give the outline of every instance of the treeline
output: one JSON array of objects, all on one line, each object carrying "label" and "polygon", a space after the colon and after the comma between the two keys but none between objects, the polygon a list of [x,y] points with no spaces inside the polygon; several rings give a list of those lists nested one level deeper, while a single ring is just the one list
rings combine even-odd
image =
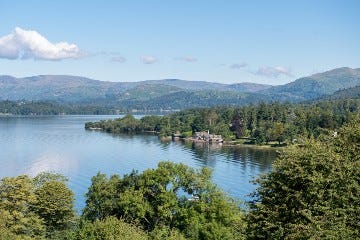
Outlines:
[{"label": "treeline", "polygon": [[360,99],[341,99],[302,104],[280,103],[279,102],[267,103],[262,103],[240,107],[219,107],[199,109],[193,109],[185,110],[164,116],[146,116],[140,119],[136,119],[130,115],[126,115],[125,117],[113,120],[86,123],[84,128],[89,129],[96,128],[112,133],[137,133],[150,131],[158,133],[161,136],[170,136],[175,133],[180,134],[184,137],[190,136],[195,132],[208,130],[212,133],[222,135],[225,140],[234,140],[244,138],[258,144],[268,143],[274,141],[281,143],[289,143],[312,137],[318,138],[321,134],[335,133],[338,128],[350,120],[352,115],[360,111]]},{"label": "treeline", "polygon": [[360,113],[339,129],[336,137],[329,135],[318,140],[308,140],[301,146],[293,146],[286,148],[275,162],[273,171],[257,179],[258,188],[253,194],[253,201],[248,203],[250,208],[245,211],[239,207],[239,203],[229,197],[211,182],[211,171],[206,168],[195,170],[180,163],[160,162],[157,168],[147,170],[141,173],[135,171],[123,176],[115,175],[109,176],[99,173],[93,177],[86,196],[86,205],[81,215],[77,216],[73,208],[73,194],[65,185],[66,179],[60,175],[44,173],[32,178],[25,176],[3,178],[0,183],[0,235],[2,239],[56,239],[77,240],[88,239],[92,240],[115,239],[170,239],[209,240],[222,239],[226,240],[241,239],[360,239],[360,233]]},{"label": "treeline", "polygon": [[66,105],[61,105],[56,103],[48,102],[26,101],[9,101],[0,101],[0,114],[23,115],[50,115],[73,114],[91,114],[95,115],[106,114],[116,114],[119,112],[113,108],[109,108],[96,105],[72,105],[68,104]]}]

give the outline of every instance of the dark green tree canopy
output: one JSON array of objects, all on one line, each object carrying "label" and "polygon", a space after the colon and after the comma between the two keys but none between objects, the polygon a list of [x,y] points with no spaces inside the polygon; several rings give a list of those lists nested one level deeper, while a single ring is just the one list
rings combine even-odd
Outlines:
[{"label": "dark green tree canopy", "polygon": [[109,178],[100,173],[92,179],[92,183],[87,194],[87,204],[84,210],[83,218],[93,221],[105,219],[110,216],[115,216],[140,225],[148,231],[159,232],[170,234],[179,231],[189,239],[242,239],[244,227],[243,216],[237,204],[211,183],[211,170],[204,168],[199,170],[195,170],[182,164],[178,164],[170,162],[160,162],[157,169],[149,169],[140,174],[136,172],[126,175],[122,178],[116,175]]},{"label": "dark green tree canopy", "polygon": [[46,237],[54,239],[58,236],[62,236],[69,227],[74,219],[75,213],[73,207],[73,193],[65,184],[66,178],[59,174],[47,173],[41,173],[34,178],[24,175],[13,177],[3,178],[0,183],[0,236],[8,236],[1,239],[42,239]]},{"label": "dark green tree canopy", "polygon": [[248,215],[249,227],[248,235],[250,239],[358,239],[360,235],[360,167],[359,159],[360,147],[360,115],[357,115],[351,122],[340,129],[337,136],[318,141],[310,140],[302,146],[292,147],[283,152],[274,165],[273,171],[258,180],[259,188],[255,194],[256,200],[252,205],[251,211]]}]

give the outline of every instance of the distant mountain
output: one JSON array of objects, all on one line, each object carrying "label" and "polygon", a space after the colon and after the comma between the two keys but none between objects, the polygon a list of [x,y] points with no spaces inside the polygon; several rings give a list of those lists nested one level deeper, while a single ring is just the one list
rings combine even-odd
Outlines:
[{"label": "distant mountain", "polygon": [[9,76],[0,76],[0,99],[5,100],[21,100],[21,99],[38,101],[41,100],[46,100],[62,102],[81,102],[90,99],[99,99],[106,98],[107,95],[116,95],[121,93],[123,88],[121,83],[103,82],[82,77],[78,77],[65,75],[42,75],[40,76],[22,78],[16,78]]},{"label": "distant mountain", "polygon": [[231,106],[232,105],[242,105],[247,103],[247,97],[249,94],[245,93],[231,92],[211,90],[203,90],[201,91],[181,91],[161,96],[144,101],[136,100],[124,100],[117,102],[122,106],[127,106],[131,109],[151,110],[162,109],[167,109],[174,110],[190,108],[201,107],[209,107],[223,105]]},{"label": "distant mountain", "polygon": [[360,69],[353,69],[345,67],[343,68],[339,68],[298,79],[293,82],[280,86],[276,86],[259,92],[264,94],[275,100],[286,101],[300,101],[317,98],[321,96],[331,94],[340,89],[344,89],[360,85]]},{"label": "distant mountain", "polygon": [[239,105],[262,101],[289,101],[293,102],[313,99],[332,94],[336,91],[360,85],[360,69],[339,68],[333,70],[298,79],[293,82],[279,86],[274,86],[250,83],[225,84],[202,81],[189,81],[177,79],[151,80],[136,82],[105,82],[76,76],[62,75],[44,75],[20,78],[4,75],[0,77],[0,100],[11,100],[48,101],[60,103],[83,104],[126,108],[131,109],[182,109],[192,107],[202,107],[220,105]]},{"label": "distant mountain", "polygon": [[144,84],[138,85],[133,88],[127,90],[119,95],[118,95],[117,99],[120,100],[134,100],[143,101],[151,99],[165,95],[170,94],[181,91],[183,90],[179,88],[172,86],[160,84],[151,84],[148,83]]},{"label": "distant mountain", "polygon": [[197,91],[202,90],[210,90],[227,91],[246,92],[250,92],[252,93],[271,88],[271,85],[263,84],[250,83],[244,82],[245,83],[227,84],[216,83],[204,81],[191,81],[175,79],[166,79],[164,80],[150,80],[139,82],[137,83],[144,84],[159,84],[172,86],[180,88],[184,90],[193,90]]},{"label": "distant mountain", "polygon": [[360,85],[358,86],[346,89],[339,90],[330,95],[326,95],[322,97],[319,99],[317,100],[325,100],[344,99],[360,99]]},{"label": "distant mountain", "polygon": [[255,93],[268,89],[269,89],[273,86],[269,85],[252,83],[243,82],[245,83],[230,84],[228,87],[228,90],[243,92],[251,93]]},{"label": "distant mountain", "polygon": [[149,80],[138,82],[141,84],[159,84],[177,87],[183,90],[226,90],[228,86],[229,85],[219,83],[215,83],[203,81],[191,81],[176,79],[165,79],[163,80]]},{"label": "distant mountain", "polygon": [[271,87],[270,85],[256,84],[249,83],[227,84],[214,83],[202,81],[188,81],[175,79],[155,80],[149,80],[138,82],[107,82],[89,79],[83,77],[64,75],[44,75],[22,78],[18,78],[4,75],[0,77],[0,99],[5,100],[46,100],[62,102],[88,102],[109,99],[123,100],[128,99],[147,100],[151,98],[169,94],[180,91],[195,91],[212,90],[223,91],[246,92],[256,92]]}]

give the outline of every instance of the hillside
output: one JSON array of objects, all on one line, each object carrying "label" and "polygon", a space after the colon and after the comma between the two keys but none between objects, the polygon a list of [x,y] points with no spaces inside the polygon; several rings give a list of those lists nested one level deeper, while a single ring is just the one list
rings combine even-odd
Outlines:
[{"label": "hillside", "polygon": [[264,94],[275,100],[285,101],[300,101],[312,99],[331,94],[338,90],[353,87],[360,85],[360,68],[354,69],[343,67],[345,68],[339,68],[298,79],[293,82],[284,85],[278,86],[273,87],[266,90],[260,92]]},{"label": "hillside", "polygon": [[21,100],[21,99],[38,101],[41,100],[51,100],[61,102],[79,102],[86,101],[90,99],[97,99],[106,98],[107,95],[115,95],[120,93],[123,88],[121,83],[103,82],[81,77],[62,75],[42,75],[23,78],[16,78],[9,76],[0,76],[0,99],[5,100]]},{"label": "hillside", "polygon": [[335,92],[332,95],[328,96],[323,97],[326,99],[345,99],[343,98],[352,99],[360,99],[360,85],[358,86],[346,89],[339,90]]},{"label": "hillside", "polygon": [[123,100],[118,102],[120,106],[126,106],[130,109],[149,110],[163,109],[174,110],[184,109],[198,107],[209,107],[222,105],[231,106],[238,105],[242,105],[248,103],[247,98],[250,94],[246,93],[240,93],[228,91],[203,90],[201,91],[181,91],[172,93],[149,99],[145,101],[138,100],[134,99],[130,100]]},{"label": "hillside", "polygon": [[83,103],[108,100],[108,101],[133,99],[136,100],[146,100],[181,91],[191,91],[189,92],[208,90],[242,92],[255,92],[272,87],[267,85],[249,83],[227,84],[214,83],[202,81],[188,81],[175,79],[155,80],[149,80],[137,82],[110,82],[100,81],[82,77],[66,75],[44,75],[22,78],[17,78],[10,76],[4,75],[0,77],[0,100],[21,100],[21,99],[38,101],[41,100],[47,100],[61,102],[68,102]]},{"label": "hillside", "polygon": [[222,84],[203,81],[189,81],[176,79],[148,80],[137,82],[105,82],[82,77],[65,75],[47,75],[19,78],[4,75],[0,77],[0,100],[8,100],[49,101],[64,104],[88,104],[109,107],[119,107],[127,109],[181,109],[193,107],[203,107],[221,105],[240,105],[263,101],[284,101],[297,102],[320,98],[325,95],[329,95],[339,90],[354,87],[360,84],[360,69],[340,68],[298,79],[293,82],[279,86],[274,86],[251,83]]},{"label": "hillside", "polygon": [[231,91],[242,92],[249,92],[254,93],[259,91],[268,89],[272,87],[271,85],[264,84],[250,83],[246,82],[233,84],[228,84],[216,83],[204,81],[191,81],[175,79],[165,79],[163,80],[150,80],[139,82],[137,83],[142,84],[159,84],[177,87],[186,90],[198,91],[205,90]]}]

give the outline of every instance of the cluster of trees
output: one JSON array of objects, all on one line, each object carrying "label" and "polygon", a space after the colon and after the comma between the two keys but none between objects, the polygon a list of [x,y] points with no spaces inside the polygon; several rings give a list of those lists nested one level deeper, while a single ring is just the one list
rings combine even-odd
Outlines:
[{"label": "cluster of trees", "polygon": [[122,177],[118,175],[107,176],[100,173],[93,177],[86,196],[86,205],[81,216],[76,216],[73,209],[73,194],[66,186],[64,177],[54,174],[44,173],[32,178],[25,176],[2,179],[0,183],[0,236],[4,239],[65,239],[70,240],[91,239],[95,240],[106,239],[267,239],[360,239],[360,114],[357,114],[351,121],[339,129],[336,137],[329,135],[318,140],[310,139],[300,146],[291,146],[285,149],[275,163],[272,171],[256,180],[258,187],[253,196],[253,201],[249,203],[249,209],[245,211],[240,208],[238,203],[226,195],[211,182],[211,172],[206,168],[195,170],[184,165],[168,162],[161,162],[156,169],[149,169],[141,173],[134,171]]},{"label": "cluster of trees", "polygon": [[175,133],[181,133],[184,137],[188,136],[197,131],[205,131],[209,130],[212,133],[221,135],[228,140],[232,139],[247,138],[258,144],[267,143],[272,141],[283,142],[292,142],[296,139],[306,139],[312,136],[317,137],[322,134],[336,131],[337,129],[350,119],[353,114],[359,112],[360,108],[360,99],[339,99],[303,104],[277,103],[260,103],[256,105],[252,105],[240,107],[220,107],[201,109],[193,109],[185,110],[164,116],[147,116],[137,120],[133,116],[127,115],[123,118],[92,123],[86,123],[85,128],[100,128],[107,132],[116,133],[136,133],[150,131],[158,132],[162,136],[170,136]]},{"label": "cluster of trees", "polygon": [[33,178],[25,175],[14,177],[3,178],[0,183],[0,233],[1,239],[45,239],[45,237],[49,239],[58,238],[64,235],[75,220],[75,213],[73,206],[74,194],[66,185],[66,178],[61,175],[48,173],[43,173]]},{"label": "cluster of trees", "polygon": [[65,186],[66,179],[59,174],[43,173],[33,178],[25,175],[11,178],[3,178],[0,183],[0,235],[2,239],[66,239],[71,240],[94,239],[217,239],[244,239],[245,225],[244,214],[236,202],[225,194],[211,182],[211,171],[206,168],[195,170],[182,164],[177,164],[170,162],[160,162],[157,169],[150,169],[140,173],[134,171],[122,177],[115,175],[108,177],[104,174],[99,173],[92,178],[92,182],[86,195],[86,205],[81,216],[76,216],[73,206],[73,192]]},{"label": "cluster of trees", "polygon": [[324,138],[320,141],[310,140],[301,147],[290,147],[280,155],[273,167],[273,171],[257,180],[259,187],[254,194],[254,200],[251,204],[251,209],[247,216],[248,229],[247,234],[248,239],[360,239],[360,233],[360,114],[352,121],[340,129],[337,137]]},{"label": "cluster of trees", "polygon": [[103,174],[99,174],[92,178],[92,183],[87,194],[86,206],[83,215],[85,219],[92,221],[104,220],[112,216],[123,219],[128,222],[135,223],[147,232],[155,239],[216,239],[220,236],[225,239],[242,239],[244,230],[244,215],[239,208],[237,203],[228,197],[210,181],[211,173],[206,167],[197,171],[182,164],[177,164],[169,162],[160,162],[157,169],[149,169],[140,174],[135,171],[123,177],[114,175],[109,178]]}]

